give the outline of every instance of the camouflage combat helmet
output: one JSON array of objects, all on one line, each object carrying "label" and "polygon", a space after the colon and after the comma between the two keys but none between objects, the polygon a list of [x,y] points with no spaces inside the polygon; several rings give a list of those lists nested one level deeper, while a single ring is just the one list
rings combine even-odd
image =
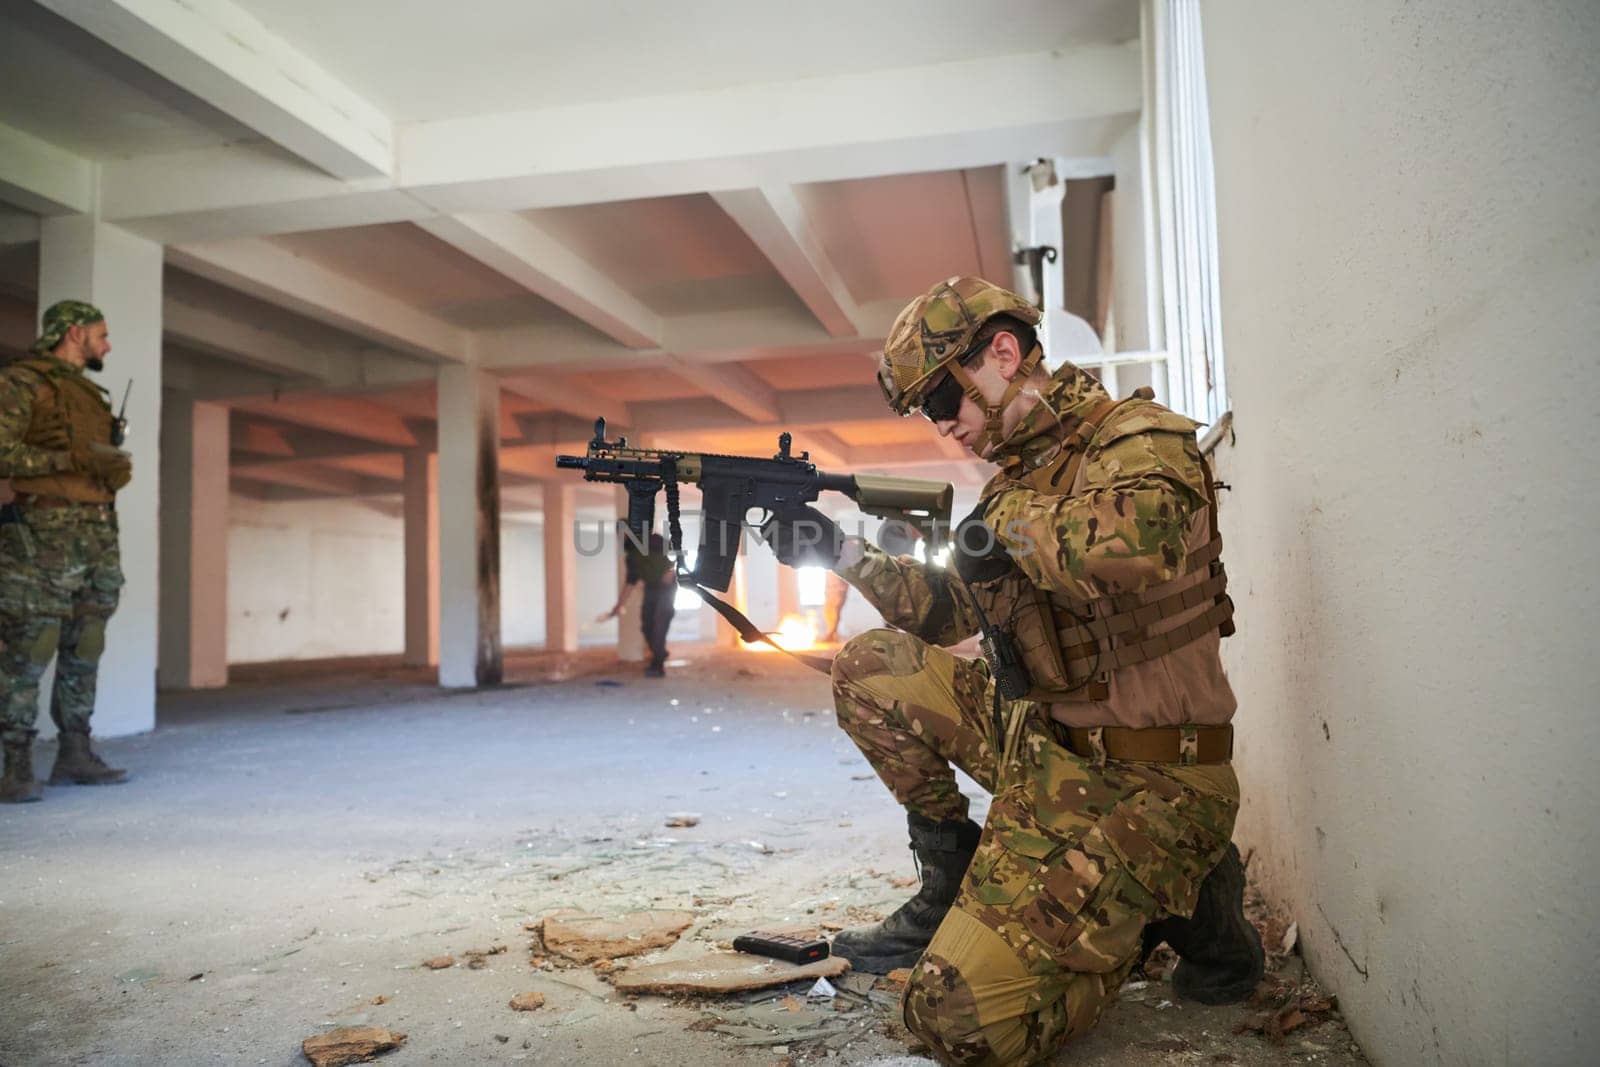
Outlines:
[{"label": "camouflage combat helmet", "polygon": [[890,407],[903,416],[917,409],[947,371],[986,413],[985,439],[990,443],[998,440],[1003,410],[1043,355],[1037,345],[1025,355],[1023,367],[1002,399],[993,405],[981,393],[958,361],[968,353],[984,323],[997,315],[1006,314],[1032,327],[1042,319],[1039,309],[1019,295],[980,278],[959,275],[936,284],[901,311],[890,331],[879,364],[879,384]]},{"label": "camouflage combat helmet", "polygon": [[51,305],[42,316],[42,334],[31,346],[30,351],[43,355],[53,351],[73,326],[91,325],[104,319],[103,313],[90,303],[76,300],[62,300]]}]

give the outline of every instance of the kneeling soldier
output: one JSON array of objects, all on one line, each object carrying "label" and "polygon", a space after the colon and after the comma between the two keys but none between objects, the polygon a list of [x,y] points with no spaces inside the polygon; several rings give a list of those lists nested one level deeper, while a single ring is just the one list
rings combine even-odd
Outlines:
[{"label": "kneeling soldier", "polygon": [[[1091,1026],[1150,948],[1168,940],[1181,957],[1174,979],[1180,993],[1211,1004],[1247,997],[1262,974],[1262,946],[1242,912],[1243,870],[1231,836],[1240,796],[1230,763],[1235,699],[1219,659],[1220,638],[1232,632],[1209,469],[1196,444],[1195,423],[1155,403],[1147,390],[1115,403],[1094,378],[1071,364],[1047,374],[1034,330],[1040,313],[1017,295],[976,278],[955,278],[933,287],[901,313],[890,334],[878,373],[887,400],[902,416],[918,409],[945,435],[1001,468],[955,532],[954,574],[847,539],[814,508],[775,515],[763,532],[783,563],[831,565],[896,627],[863,633],[843,646],[831,669],[838,719],[907,812],[911,845],[923,877],[919,894],[878,926],[839,933],[833,951],[872,973],[914,964],[904,1003],[905,1022],[948,1063],[1036,1063]],[[1000,695],[989,663],[945,652],[983,626],[1024,665]],[[986,826],[971,822],[952,764],[994,794]]]}]

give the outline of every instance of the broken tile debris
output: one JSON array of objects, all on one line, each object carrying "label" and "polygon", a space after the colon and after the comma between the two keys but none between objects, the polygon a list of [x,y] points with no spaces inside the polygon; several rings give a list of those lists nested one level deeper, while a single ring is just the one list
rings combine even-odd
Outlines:
[{"label": "broken tile debris", "polygon": [[343,1027],[305,1039],[302,1043],[302,1052],[314,1067],[344,1067],[349,1064],[369,1061],[378,1055],[402,1047],[408,1035],[373,1026]]},{"label": "broken tile debris", "polygon": [[694,923],[696,916],[693,912],[655,910],[624,914],[608,918],[569,911],[553,913],[544,920],[540,934],[545,949],[575,962],[585,963],[631,956],[670,946]]},{"label": "broken tile debris", "polygon": [[758,989],[800,980],[841,975],[849,971],[849,962],[839,957],[831,957],[802,966],[742,953],[718,952],[686,960],[675,960],[630,968],[615,975],[612,983],[620,992],[655,993],[716,994]]},{"label": "broken tile debris", "polygon": [[507,949],[505,945],[493,945],[487,949],[471,949],[464,951],[463,956],[469,969],[482,969],[486,967],[488,957],[505,953]]},{"label": "broken tile debris", "polygon": [[516,994],[509,1002],[509,1006],[512,1010],[522,1012],[536,1010],[544,1006],[546,1000],[545,993],[534,991],[530,991]]},{"label": "broken tile debris", "polygon": [[422,961],[422,966],[428,969],[435,970],[439,970],[451,968],[455,965],[455,960],[453,956],[448,954],[433,957]]}]

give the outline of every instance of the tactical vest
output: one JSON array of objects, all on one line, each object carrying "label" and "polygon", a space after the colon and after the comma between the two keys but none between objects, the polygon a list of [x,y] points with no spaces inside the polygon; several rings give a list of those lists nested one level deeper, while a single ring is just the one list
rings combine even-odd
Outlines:
[{"label": "tactical vest", "polygon": [[[39,445],[38,433],[60,412],[74,451],[85,450],[93,443],[110,445],[113,419],[109,397],[104,390],[73,365],[52,357],[39,357],[17,361],[6,366],[4,373],[20,375],[35,382],[34,401],[29,427],[23,438],[24,444]],[[88,473],[70,471],[37,477],[12,479],[11,484],[16,493],[50,496],[91,503],[110,503],[115,495]]]},{"label": "tactical vest", "polygon": [[[1111,671],[1164,656],[1216,630],[1225,638],[1234,632],[1216,518],[1215,495],[1209,464],[1201,457],[1207,506],[1192,516],[1184,537],[1187,552],[1182,574],[1140,592],[1085,601],[1036,586],[1017,568],[993,582],[972,585],[970,589],[991,622],[1010,631],[1033,683],[1027,699],[1049,703],[1107,700]],[[1093,409],[1053,457],[1034,469],[1019,473],[1015,479],[1044,495],[1067,497],[1083,491],[1078,482],[1086,452],[1102,426],[1115,414],[1120,420],[1136,405],[1149,406],[1157,419],[1175,417],[1152,402],[1148,390],[1141,390],[1123,402],[1108,400]]]}]

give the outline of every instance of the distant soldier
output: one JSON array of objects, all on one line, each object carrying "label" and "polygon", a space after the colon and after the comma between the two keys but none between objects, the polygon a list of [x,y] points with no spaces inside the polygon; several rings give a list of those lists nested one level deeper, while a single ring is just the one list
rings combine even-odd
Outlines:
[{"label": "distant soldier", "polygon": [[0,803],[41,800],[42,788],[33,776],[31,755],[40,679],[53,658],[57,662],[50,711],[59,733],[59,748],[50,784],[104,784],[124,781],[125,771],[107,766],[90,748],[90,720],[95,706],[98,663],[105,645],[105,631],[123,586],[114,495],[131,480],[131,458],[112,442],[122,437],[104,390],[85,376],[85,370],[100,371],[111,349],[104,314],[88,303],[68,300],[55,303],[44,313],[43,330],[29,357],[0,367],[0,478],[9,478],[16,498],[0,511],[0,738],[4,747],[4,773],[0,780]]},{"label": "distant soldier", "polygon": [[[1196,444],[1195,423],[1155,403],[1147,390],[1115,403],[1093,377],[1069,363],[1048,374],[1035,332],[1040,312],[1019,296],[975,277],[938,283],[901,312],[888,337],[878,376],[888,402],[902,416],[918,410],[943,434],[1001,468],[956,530],[949,570],[847,539],[818,510],[802,507],[771,518],[763,532],[783,563],[831,565],[897,628],[870,630],[846,642],[831,667],[838,719],[907,812],[910,840],[923,880],[917,896],[876,926],[839,933],[833,951],[868,973],[914,965],[904,998],[904,1021],[945,1063],[1035,1064],[1093,1025],[1147,951],[1165,939],[1181,958],[1173,980],[1180,994],[1210,1004],[1247,998],[1263,973],[1262,945],[1243,913],[1244,868],[1230,839],[1240,799],[1230,760],[1235,699],[1219,659],[1219,640],[1232,632],[1209,469]],[[1015,654],[997,657],[1008,691],[1001,693],[990,664],[944,651],[981,629]],[[971,821],[953,770],[958,766],[993,794],[986,827]]]},{"label": "distant soldier", "polygon": [[674,615],[677,586],[676,570],[666,550],[664,537],[654,533],[648,537],[648,551],[642,552],[625,536],[625,583],[613,608],[599,619],[603,620],[616,617],[636,584],[643,590],[640,618],[640,627],[651,655],[644,670],[645,676],[662,677],[668,653],[666,638]]}]

